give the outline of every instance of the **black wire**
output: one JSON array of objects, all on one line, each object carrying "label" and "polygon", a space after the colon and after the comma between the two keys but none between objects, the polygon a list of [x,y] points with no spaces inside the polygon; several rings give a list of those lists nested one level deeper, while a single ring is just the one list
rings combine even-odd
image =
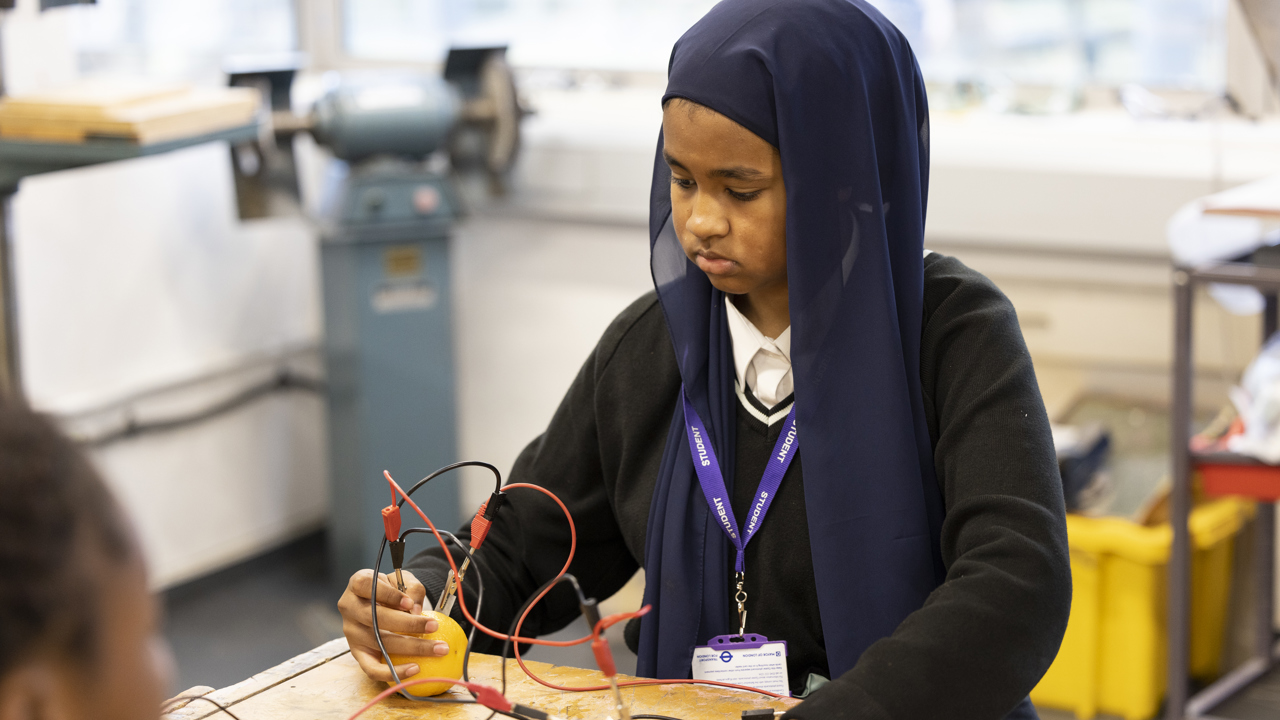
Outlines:
[{"label": "black wire", "polygon": [[[399,684],[399,679],[383,643],[377,623],[377,606],[376,597],[378,576],[387,541],[384,534],[381,540],[373,575],[371,597],[371,615],[375,638],[393,676]],[[495,479],[495,493],[500,492],[502,487],[501,473],[494,465],[480,461],[461,461],[441,468],[418,481],[403,494],[410,496],[428,482],[444,474],[463,467],[483,467],[491,472]],[[435,698],[413,696],[402,690],[401,695],[412,700],[450,703],[474,703],[474,700],[450,700]],[[509,638],[504,641],[504,649],[502,665],[502,693],[505,694],[507,682],[506,673],[506,655]],[[464,678],[468,671],[469,654],[476,629],[473,624],[464,661]],[[478,619],[483,595],[483,573],[480,577],[481,589],[474,616]],[[477,565],[477,572],[480,572],[479,565],[468,548],[464,547],[464,551]],[[406,501],[406,497],[399,497],[395,503],[396,507],[402,507]],[[499,711],[493,710],[486,720],[491,720]],[[550,581],[547,586],[553,585],[565,576]],[[531,597],[519,614],[533,601]],[[577,588],[577,580],[573,577],[572,582]],[[412,529],[420,531],[430,531],[425,529]],[[580,587],[577,594],[582,597]],[[540,589],[533,597],[542,593]]]},{"label": "black wire", "polygon": [[[401,682],[390,659],[380,634],[377,618],[377,582],[381,564],[387,542],[385,534],[381,540],[372,579],[371,598],[371,616],[375,639],[397,685]],[[495,492],[501,491],[501,473],[494,465],[480,461],[462,461],[441,468],[421,479],[405,492],[405,496],[410,496],[428,482],[448,472],[464,467],[473,466],[486,468],[495,475]],[[474,700],[445,699],[413,696],[402,689],[399,694],[412,700],[445,703],[473,703]],[[399,497],[395,504],[398,508],[404,505],[407,497]],[[469,655],[464,658],[464,674],[466,674]],[[470,556],[470,550],[463,546],[464,551]],[[451,533],[440,531],[442,536],[447,534],[453,537]],[[467,653],[469,654],[471,643],[469,638]],[[478,619],[479,605],[476,612]]]},{"label": "black wire", "polygon": [[[385,535],[381,539],[379,550],[373,572],[371,592],[371,616],[375,639],[396,684],[401,682],[382,640],[377,619],[377,600],[376,600],[378,580],[381,562],[387,543]],[[468,699],[426,697],[415,696],[409,693],[404,689],[400,689],[399,694],[408,700],[449,704],[473,704],[476,700]]]},{"label": "black wire", "polygon": [[235,720],[241,720],[235,715],[229,709],[211,698],[204,696],[191,696],[183,697],[179,696],[162,705],[161,714],[163,715],[173,711],[163,709],[171,705],[177,705],[179,702],[201,700],[208,702],[216,706],[222,712],[226,714]]},{"label": "black wire", "polygon": [[[546,591],[563,581],[568,581],[573,587],[580,603],[585,606],[587,600],[577,578],[568,572],[547,581],[523,603],[511,623],[506,637],[503,642],[501,678],[502,682],[501,693],[505,695],[507,688],[507,667],[508,653],[520,619],[534,602]],[[375,638],[396,684],[400,681],[383,643],[377,622],[377,606],[376,597],[378,576],[387,541],[384,535],[381,541],[372,579],[371,604],[371,615]],[[405,494],[409,496],[430,481],[444,474],[463,467],[473,466],[486,468],[495,476],[495,493],[501,491],[502,485],[501,473],[494,465],[480,461],[462,461],[441,468],[415,483]],[[479,593],[474,617],[479,620],[484,594],[484,573],[473,551],[451,533],[437,530],[441,536],[446,536],[460,548],[476,567],[479,584]],[[463,663],[463,679],[469,682],[468,666],[477,627],[473,624],[469,635]],[[475,700],[446,699],[414,696],[401,689],[400,694],[412,700],[448,703],[475,703]],[[643,714],[630,716],[635,720],[683,720],[670,716]],[[485,720],[490,720],[499,714],[519,720],[528,720],[523,716],[505,711],[493,710]],[[429,528],[411,528],[401,534],[401,540],[413,533],[432,533]],[[401,496],[396,503],[396,507],[402,507],[407,499]]]},{"label": "black wire", "polygon": [[[457,469],[470,466],[486,468],[495,476],[495,492],[499,492],[502,486],[501,473],[494,465],[480,461],[462,461],[441,468],[425,477],[413,485],[405,494],[410,496],[422,486],[439,476]],[[399,508],[404,504],[405,500],[402,496],[396,504]]]},{"label": "black wire", "polygon": [[520,619],[537,598],[560,582],[567,581],[572,584],[581,604],[585,605],[586,598],[576,577],[569,573],[564,573],[546,582],[533,593],[529,597],[516,613],[509,627],[507,638],[503,641],[502,662],[502,687],[501,692],[505,695],[507,684],[507,657],[511,642],[511,637],[515,637],[516,627]]},{"label": "black wire", "polygon": [[505,695],[507,688],[507,675],[508,655],[511,644],[511,639],[514,635],[519,620],[534,600],[546,590],[558,583],[559,578],[554,578],[545,583],[529,596],[517,611],[508,628],[507,636],[503,641],[503,647],[501,655],[501,693]]},{"label": "black wire", "polygon": [[[456,536],[446,531],[439,531],[442,536],[446,536],[465,552],[475,566],[476,577],[478,578],[479,590],[476,606],[473,615],[478,621],[482,610],[485,590],[484,585],[484,574],[479,559],[471,549],[463,544]],[[477,627],[473,624],[468,635],[467,644],[463,660],[463,677],[464,681],[470,682],[469,673],[469,660],[477,631]],[[430,534],[431,530],[424,528],[412,528],[402,532],[401,541],[410,534],[419,533]]]},{"label": "black wire", "polygon": [[508,628],[507,636],[504,640],[501,656],[501,663],[502,667],[501,678],[502,682],[501,693],[505,695],[507,688],[507,666],[508,654],[511,644],[511,639],[515,634],[519,620],[524,614],[535,599],[558,582],[560,578],[554,578],[545,583],[529,596],[517,611]]}]

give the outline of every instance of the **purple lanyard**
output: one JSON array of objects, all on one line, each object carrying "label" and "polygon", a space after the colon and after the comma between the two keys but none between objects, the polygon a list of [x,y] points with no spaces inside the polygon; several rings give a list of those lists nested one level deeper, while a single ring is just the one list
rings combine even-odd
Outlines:
[{"label": "purple lanyard", "polygon": [[789,412],[758,487],[749,518],[744,532],[740,533],[729,500],[727,490],[720,466],[701,420],[682,388],[682,396],[688,439],[696,473],[709,507],[716,516],[722,529],[736,548],[735,572],[741,575],[744,571],[746,545],[759,529],[798,447],[795,424],[795,405]]},{"label": "purple lanyard", "polygon": [[760,527],[792,460],[799,448],[795,425],[795,403],[788,414],[758,487],[745,533],[740,533],[729,499],[722,472],[703,423],[682,388],[681,392],[689,444],[695,470],[708,505],[717,518],[722,529],[736,548],[735,572],[737,609],[739,614],[739,635],[744,635],[747,617],[745,583],[745,548]]}]

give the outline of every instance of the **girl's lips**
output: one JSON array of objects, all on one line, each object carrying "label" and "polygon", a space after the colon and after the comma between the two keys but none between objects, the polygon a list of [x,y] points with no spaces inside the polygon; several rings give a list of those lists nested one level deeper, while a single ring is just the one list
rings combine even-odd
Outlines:
[{"label": "girl's lips", "polygon": [[737,262],[720,256],[714,253],[699,253],[696,257],[696,265],[705,273],[713,275],[726,275],[732,273],[737,267]]}]

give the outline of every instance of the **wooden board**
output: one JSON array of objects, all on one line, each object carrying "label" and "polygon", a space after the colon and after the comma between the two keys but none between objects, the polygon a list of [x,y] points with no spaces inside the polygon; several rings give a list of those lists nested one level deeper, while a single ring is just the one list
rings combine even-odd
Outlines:
[{"label": "wooden board", "polygon": [[147,103],[168,98],[180,97],[192,89],[187,84],[102,80],[83,82],[35,94],[5,97],[0,106],[6,116],[40,119],[90,121],[111,119],[114,109]]},{"label": "wooden board", "polygon": [[[206,694],[234,711],[241,720],[344,720],[387,687],[366,678],[347,650],[345,640],[338,639],[236,685]],[[776,700],[755,693],[697,685],[627,687],[622,690],[633,714],[655,713],[687,720],[721,720],[738,717],[742,710],[761,708],[785,709],[795,704],[795,700]],[[565,718],[598,720],[614,716],[612,694],[606,691],[571,693],[545,688],[526,677],[514,660],[508,660],[508,698]],[[368,710],[361,719],[386,720],[414,718],[469,719],[483,720],[491,711],[478,705],[448,705],[424,703],[393,697]],[[582,686],[603,684],[603,677],[596,671],[554,666],[546,663],[527,662],[531,669],[545,679],[561,685]],[[470,673],[472,680],[500,687],[501,662],[496,656],[472,654]],[[195,720],[227,717],[208,702],[195,701],[163,718],[167,720]],[[458,690],[453,696],[470,697]]]},{"label": "wooden board", "polygon": [[45,94],[0,99],[0,138],[76,143],[92,139],[113,138],[140,144],[149,144],[204,134],[251,123],[258,109],[258,91],[248,88],[195,88],[167,85],[145,86],[125,86],[93,83]]}]

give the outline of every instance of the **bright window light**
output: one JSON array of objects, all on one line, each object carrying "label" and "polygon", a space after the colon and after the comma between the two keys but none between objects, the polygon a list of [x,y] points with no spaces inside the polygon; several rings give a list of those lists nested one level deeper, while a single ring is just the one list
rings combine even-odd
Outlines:
[{"label": "bright window light", "polygon": [[292,0],[97,0],[96,4],[71,6],[57,11],[68,13],[73,42],[78,52],[81,74],[141,75],[148,77],[213,83],[222,82],[222,65],[229,56],[289,52],[297,49],[297,37]]},{"label": "bright window light", "polygon": [[[1064,85],[1141,83],[1148,86],[1215,91],[1221,87],[1224,70],[1224,0],[871,0],[910,40],[930,81]],[[509,44],[511,61],[519,67],[664,72],[672,43],[713,5],[716,0],[345,0],[345,49],[353,57],[440,62],[450,45]]]}]

